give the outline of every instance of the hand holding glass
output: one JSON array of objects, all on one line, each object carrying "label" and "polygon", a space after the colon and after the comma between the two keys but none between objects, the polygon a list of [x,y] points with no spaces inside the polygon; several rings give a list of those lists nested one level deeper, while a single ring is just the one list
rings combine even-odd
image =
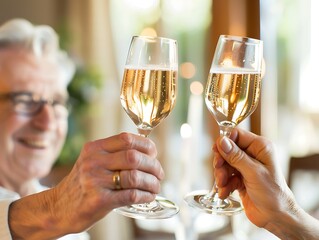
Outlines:
[{"label": "hand holding glass", "polygon": [[[263,45],[262,41],[245,37],[241,37],[221,35],[218,41],[207,82],[205,92],[205,102],[208,109],[211,112],[218,124],[220,129],[220,134],[229,137],[233,128],[235,127],[246,118],[252,114],[257,107],[260,96],[261,86],[261,69],[263,54]],[[218,197],[218,189],[215,183],[211,192],[205,191],[196,191],[189,194],[184,199],[189,205],[209,213],[230,215],[243,211],[241,203],[231,196],[223,200]]]},{"label": "hand holding glass", "polygon": [[[178,66],[177,47],[177,42],[171,39],[156,37],[152,37],[134,36],[131,42],[126,62],[122,84],[120,98],[122,106],[128,115],[133,121],[137,127],[139,134],[145,137],[149,135],[153,128],[157,126],[161,121],[169,115],[175,105],[177,90],[177,70]],[[162,197],[157,196],[154,202],[127,206],[115,209],[115,211],[129,217],[144,219],[155,219],[168,218],[178,213],[179,209],[174,203]]]}]

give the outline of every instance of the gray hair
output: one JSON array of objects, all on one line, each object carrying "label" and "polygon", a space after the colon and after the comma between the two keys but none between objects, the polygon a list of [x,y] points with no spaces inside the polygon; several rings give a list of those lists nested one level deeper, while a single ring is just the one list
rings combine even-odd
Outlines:
[{"label": "gray hair", "polygon": [[63,79],[68,85],[73,78],[75,71],[75,65],[73,61],[69,58],[65,51],[61,50],[59,46],[59,41],[57,33],[50,26],[46,25],[40,25],[36,26],[24,19],[13,19],[6,22],[0,26],[0,49],[12,47],[20,47],[31,52],[36,56],[48,56],[53,58],[57,63],[64,79]]}]

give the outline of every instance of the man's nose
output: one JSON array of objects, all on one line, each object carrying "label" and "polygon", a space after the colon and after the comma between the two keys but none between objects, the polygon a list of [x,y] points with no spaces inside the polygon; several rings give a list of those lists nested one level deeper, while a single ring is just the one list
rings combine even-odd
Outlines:
[{"label": "man's nose", "polygon": [[56,118],[54,109],[53,105],[43,102],[40,108],[34,116],[32,116],[32,120],[35,126],[42,129],[51,129],[55,127],[57,123],[57,119]]}]

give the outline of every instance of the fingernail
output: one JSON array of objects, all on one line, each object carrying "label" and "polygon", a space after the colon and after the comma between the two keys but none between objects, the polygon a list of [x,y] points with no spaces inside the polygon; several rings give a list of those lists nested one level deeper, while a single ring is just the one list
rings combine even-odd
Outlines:
[{"label": "fingernail", "polygon": [[221,148],[225,153],[229,153],[232,149],[232,145],[228,138],[227,137],[223,137],[221,141]]}]

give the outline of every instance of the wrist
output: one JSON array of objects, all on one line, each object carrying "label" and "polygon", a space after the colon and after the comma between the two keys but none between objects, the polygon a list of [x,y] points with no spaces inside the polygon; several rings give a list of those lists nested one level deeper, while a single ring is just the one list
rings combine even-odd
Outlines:
[{"label": "wrist", "polygon": [[310,240],[319,239],[319,235],[318,231],[319,227],[319,222],[308,214],[299,206],[294,202],[290,202],[289,209],[285,211],[281,211],[272,218],[273,220],[266,225],[265,228],[266,229],[274,234],[278,237],[283,240]]},{"label": "wrist", "polygon": [[60,236],[64,235],[59,226],[60,222],[55,213],[51,202],[45,201],[51,197],[45,197],[50,194],[50,190],[36,194],[27,196],[15,201],[10,204],[8,215],[8,222],[11,234],[13,239],[55,239]]}]

